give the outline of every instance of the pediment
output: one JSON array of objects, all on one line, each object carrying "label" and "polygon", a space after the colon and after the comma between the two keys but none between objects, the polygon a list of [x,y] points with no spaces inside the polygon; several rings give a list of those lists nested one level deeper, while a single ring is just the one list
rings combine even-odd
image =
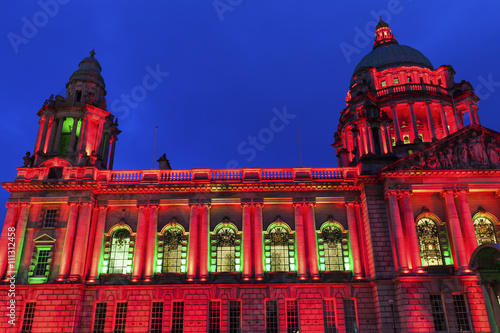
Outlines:
[{"label": "pediment", "polygon": [[382,169],[381,172],[401,170],[463,170],[500,169],[500,133],[478,125],[470,125],[413,153],[406,157]]},{"label": "pediment", "polygon": [[46,234],[44,234],[38,237],[33,240],[36,243],[53,243],[57,240],[53,238]]}]

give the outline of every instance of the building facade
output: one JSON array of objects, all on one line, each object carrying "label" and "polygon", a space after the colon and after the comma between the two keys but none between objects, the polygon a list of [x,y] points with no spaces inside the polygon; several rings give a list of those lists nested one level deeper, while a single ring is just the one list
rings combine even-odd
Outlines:
[{"label": "building facade", "polygon": [[[435,68],[423,54],[410,47],[398,44],[386,22],[379,21],[373,50],[359,63],[354,72],[333,144],[340,167],[311,168],[171,169],[165,157],[159,159],[159,169],[123,171],[113,171],[114,148],[120,131],[113,115],[106,111],[105,85],[94,53],[82,60],[68,82],[66,96],[51,97],[38,112],[40,127],[33,154],[27,154],[15,180],[1,184],[11,193],[0,242],[1,308],[9,310],[0,319],[1,330],[9,332],[440,332],[499,332],[494,321],[499,309],[497,284],[485,284],[468,265],[475,248],[497,243],[500,235],[500,134],[481,126],[478,114],[477,99],[469,82],[456,83],[452,66]],[[483,298],[484,289],[492,296]],[[464,115],[472,122],[466,126]]]}]

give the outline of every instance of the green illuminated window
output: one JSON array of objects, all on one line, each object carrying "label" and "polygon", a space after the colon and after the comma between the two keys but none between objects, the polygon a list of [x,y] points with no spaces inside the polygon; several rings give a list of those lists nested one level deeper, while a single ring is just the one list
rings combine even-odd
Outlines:
[{"label": "green illuminated window", "polygon": [[219,224],[211,235],[211,257],[210,259],[212,272],[236,272],[240,271],[241,265],[240,256],[241,258],[241,233],[238,233],[236,226],[229,221],[226,217],[224,221]]},{"label": "green illuminated window", "polygon": [[416,226],[417,230],[417,234],[419,241],[421,255],[422,261],[423,266],[443,265],[443,254],[441,251],[441,249],[439,237],[438,226],[435,221],[427,217],[422,217],[424,218],[419,219]]},{"label": "green illuminated window", "polygon": [[157,273],[186,273],[187,259],[188,237],[181,225],[175,221],[171,221],[165,228],[163,235],[159,237],[158,252]]},{"label": "green illuminated window", "polygon": [[321,227],[319,233],[317,234],[318,238],[318,251],[321,271],[346,271],[350,269],[349,258],[348,234],[343,232],[343,228],[339,223],[332,220],[324,223]]},{"label": "green illuminated window", "polygon": [[[70,117],[65,117],[62,127],[61,132],[61,137],[58,152],[61,156],[62,155],[66,154],[69,148],[70,141],[73,128],[74,124],[74,118]],[[75,151],[78,140],[80,133],[82,120],[80,118],[77,122],[77,126],[75,134],[75,139],[73,145],[73,151]]]},{"label": "green illuminated window", "polygon": [[47,282],[50,272],[52,260],[53,251],[52,250],[55,241],[56,240],[45,234],[33,240],[35,244],[33,250],[30,268],[28,275],[28,282],[33,284],[38,283],[43,283]]},{"label": "green illuminated window", "polygon": [[497,241],[494,223],[491,220],[484,216],[476,216],[473,222],[477,239],[478,244],[479,246],[486,243],[497,243]]},{"label": "green illuminated window", "polygon": [[130,233],[127,229],[119,229],[112,234],[111,241],[111,245],[109,258],[108,271],[109,274],[127,274],[131,272],[132,260],[129,260],[130,240],[131,240]]},{"label": "green illuminated window", "polygon": [[382,82],[381,80],[381,85],[382,87],[386,87],[386,82],[384,79]]},{"label": "green illuminated window", "polygon": [[295,271],[296,264],[295,257],[295,241],[294,236],[289,226],[279,219],[277,221],[271,224],[265,234],[265,263],[266,271],[273,272],[282,272]]},{"label": "green illuminated window", "polygon": [[399,78],[394,78],[394,82],[395,84],[399,84]]}]

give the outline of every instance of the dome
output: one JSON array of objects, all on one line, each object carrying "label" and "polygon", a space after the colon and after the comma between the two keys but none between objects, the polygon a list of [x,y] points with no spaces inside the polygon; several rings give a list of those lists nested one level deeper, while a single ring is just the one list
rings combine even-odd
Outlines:
[{"label": "dome", "polygon": [[104,80],[101,75],[102,68],[96,58],[94,58],[95,52],[92,50],[89,57],[84,58],[79,64],[79,68],[72,74],[67,85],[66,84],[67,88],[71,82],[75,80],[82,81],[90,81],[104,88],[105,86]]},{"label": "dome", "polygon": [[411,47],[404,45],[399,45],[387,24],[381,18],[379,23],[377,26],[376,37],[373,50],[366,55],[358,64],[355,68],[351,79],[350,86],[351,86],[355,83],[354,76],[359,69],[364,68],[370,68],[375,67],[379,71],[390,68],[395,68],[401,66],[416,66],[429,69],[434,70],[432,63],[419,51]]}]

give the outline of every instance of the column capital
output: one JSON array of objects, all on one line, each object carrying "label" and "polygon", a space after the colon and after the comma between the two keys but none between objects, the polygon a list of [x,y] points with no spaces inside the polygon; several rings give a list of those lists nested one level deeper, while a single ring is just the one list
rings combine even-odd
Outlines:
[{"label": "column capital", "polygon": [[398,189],[386,189],[385,194],[385,198],[387,199],[392,196],[394,196],[396,198],[400,198],[402,195],[402,191]]},{"label": "column capital", "polygon": [[500,190],[498,190],[496,191],[493,192],[495,198],[500,198]]},{"label": "column capital", "polygon": [[412,106],[416,103],[413,101],[407,101],[407,104],[410,106]]},{"label": "column capital", "polygon": [[15,207],[17,207],[21,204],[18,202],[8,202],[4,205],[8,208]]}]

